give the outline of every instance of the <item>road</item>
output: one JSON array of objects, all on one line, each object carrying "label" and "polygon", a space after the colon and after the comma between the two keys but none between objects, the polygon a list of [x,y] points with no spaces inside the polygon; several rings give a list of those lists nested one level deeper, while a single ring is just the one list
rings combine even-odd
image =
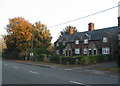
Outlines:
[{"label": "road", "polygon": [[49,68],[40,67],[36,66],[23,64],[11,61],[4,61],[6,60],[2,61],[2,83],[5,84],[79,84],[83,85],[90,84],[118,84],[118,78],[116,77],[111,77],[96,75],[82,73],[70,71],[62,70],[60,70]]}]

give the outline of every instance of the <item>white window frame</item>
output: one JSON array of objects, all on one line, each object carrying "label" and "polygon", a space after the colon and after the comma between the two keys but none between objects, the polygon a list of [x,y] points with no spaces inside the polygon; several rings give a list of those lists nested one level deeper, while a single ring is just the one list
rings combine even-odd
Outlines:
[{"label": "white window frame", "polygon": [[75,40],[75,43],[76,45],[79,44],[79,40]]},{"label": "white window frame", "polygon": [[75,49],[75,54],[80,54],[80,49],[78,48]]},{"label": "white window frame", "polygon": [[65,54],[65,49],[63,49],[62,53]]},{"label": "white window frame", "polygon": [[60,55],[59,54],[59,50],[56,50],[56,54]]},{"label": "white window frame", "polygon": [[56,43],[56,46],[59,46],[59,43]]},{"label": "white window frame", "polygon": [[84,54],[88,54],[88,49],[86,48],[84,48]]},{"label": "white window frame", "polygon": [[66,43],[64,40],[62,44],[65,45]]},{"label": "white window frame", "polygon": [[106,43],[108,42],[108,38],[107,37],[103,37],[103,42]]},{"label": "white window frame", "polygon": [[102,54],[110,54],[110,48],[102,48]]},{"label": "white window frame", "polygon": [[84,39],[84,44],[88,44],[88,39]]}]

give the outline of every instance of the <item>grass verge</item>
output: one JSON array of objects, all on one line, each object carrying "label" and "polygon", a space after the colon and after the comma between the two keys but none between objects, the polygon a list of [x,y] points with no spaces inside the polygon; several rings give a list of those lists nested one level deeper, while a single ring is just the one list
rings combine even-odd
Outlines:
[{"label": "grass verge", "polygon": [[105,68],[97,68],[97,70],[106,71],[119,72],[120,72],[120,68],[118,67],[109,67]]}]

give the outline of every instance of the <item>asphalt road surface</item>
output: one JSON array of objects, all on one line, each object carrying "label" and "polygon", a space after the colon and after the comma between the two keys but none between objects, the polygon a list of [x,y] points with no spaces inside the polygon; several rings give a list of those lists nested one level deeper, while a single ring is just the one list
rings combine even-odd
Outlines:
[{"label": "asphalt road surface", "polygon": [[96,75],[82,73],[69,71],[64,70],[60,70],[49,68],[40,67],[36,66],[23,64],[11,61],[2,61],[2,84],[76,84],[85,85],[87,86],[87,84],[118,84],[118,78],[116,77],[111,77]]}]

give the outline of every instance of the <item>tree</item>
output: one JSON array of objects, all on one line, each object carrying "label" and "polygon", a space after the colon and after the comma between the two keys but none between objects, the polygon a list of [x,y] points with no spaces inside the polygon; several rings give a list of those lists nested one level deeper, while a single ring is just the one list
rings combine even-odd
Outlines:
[{"label": "tree", "polygon": [[72,27],[74,29],[74,33],[78,32],[76,28],[77,27],[67,26],[64,30],[63,28],[63,31],[60,32],[59,38],[66,34],[69,34],[69,31],[70,27]]},{"label": "tree", "polygon": [[47,26],[45,26],[45,25],[40,23],[40,21],[36,22],[34,25],[35,31],[33,31],[34,35],[34,47],[35,47],[39,48],[37,47],[41,48],[39,47],[48,48],[51,44],[51,40],[52,38],[50,32],[47,28]]},{"label": "tree", "polygon": [[7,48],[6,51],[8,51],[12,49],[15,49],[18,54],[18,56],[20,55],[24,55],[22,56],[25,57],[25,55],[28,53],[26,52],[32,50],[30,49],[41,48],[45,48],[46,51],[48,46],[49,47],[51,43],[51,38],[52,38],[50,33],[46,26],[45,25],[40,23],[41,22],[37,22],[34,24],[32,24],[28,21],[21,17],[16,17],[18,18],[9,19],[9,23],[6,27],[5,29],[6,29],[8,33],[9,34],[5,36],[4,39],[5,39]]},{"label": "tree", "polygon": [[8,24],[6,29],[7,29],[8,34],[7,38],[11,38],[7,40],[9,40],[12,45],[13,42],[16,46],[18,48],[23,51],[26,50],[26,49],[31,47],[31,42],[30,44],[32,37],[32,30],[34,29],[31,23],[28,23],[30,22],[21,17],[16,17],[18,18],[14,18],[9,20],[9,24]]}]

